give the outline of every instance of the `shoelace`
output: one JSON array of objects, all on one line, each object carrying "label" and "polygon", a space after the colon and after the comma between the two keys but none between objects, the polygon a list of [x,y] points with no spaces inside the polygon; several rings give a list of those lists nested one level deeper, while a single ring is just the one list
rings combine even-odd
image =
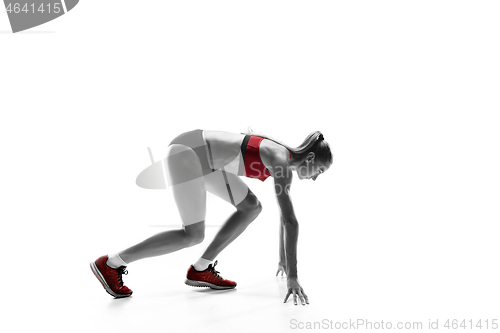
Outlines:
[{"label": "shoelace", "polygon": [[118,281],[118,286],[120,289],[122,288],[124,283],[122,279],[122,275],[127,275],[128,273],[128,272],[125,268],[125,266],[122,266],[115,270],[117,274],[116,278]]},{"label": "shoelace", "polygon": [[208,268],[210,272],[220,279],[222,279],[222,278],[219,274],[219,273],[220,272],[215,270],[215,266],[217,265],[218,261],[216,260],[213,265],[209,265],[209,268]]}]

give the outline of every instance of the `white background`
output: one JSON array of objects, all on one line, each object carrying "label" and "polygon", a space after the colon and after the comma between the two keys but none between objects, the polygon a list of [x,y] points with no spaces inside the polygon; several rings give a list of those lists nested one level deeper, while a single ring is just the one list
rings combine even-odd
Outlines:
[{"label": "white background", "polygon": [[[499,318],[499,187],[500,5],[493,1],[137,1],[82,1],[65,16],[25,32],[12,34],[6,12],[0,11],[0,96],[2,271],[3,324],[9,331],[94,332],[120,331],[216,331],[281,332],[294,331],[290,320],[307,322],[323,320],[422,321],[425,329],[429,319],[488,320]],[[115,300],[105,293],[87,265],[103,254],[116,252],[158,232],[181,224],[170,192],[137,188],[135,178],[150,162],[146,147],[151,146],[157,156],[175,135],[197,128],[243,132],[250,126],[296,147],[313,130],[322,130],[334,153],[334,164],[317,182],[295,180],[291,193],[300,225],[298,276],[312,303],[305,307],[281,303],[286,292],[286,280],[274,276],[278,259],[278,212],[271,181],[245,180],[263,203],[264,212],[218,259],[222,276],[239,282],[234,292],[202,291],[184,286],[183,279],[189,264],[196,260],[232,209],[229,205],[209,196],[207,237],[202,245],[169,255],[133,263],[124,279],[135,294],[127,300]]]}]

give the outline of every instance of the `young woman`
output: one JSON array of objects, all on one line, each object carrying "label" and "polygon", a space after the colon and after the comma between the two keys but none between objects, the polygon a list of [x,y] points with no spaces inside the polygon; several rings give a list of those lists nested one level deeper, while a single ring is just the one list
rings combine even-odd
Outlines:
[{"label": "young woman", "polygon": [[270,176],[274,177],[275,191],[281,211],[280,242],[280,261],[277,274],[286,272],[288,291],[284,303],[292,293],[296,305],[298,296],[303,304],[308,303],[308,298],[299,282],[297,272],[297,256],[298,222],[295,216],[290,194],[293,170],[297,173],[299,179],[309,179],[316,180],[318,176],[328,170],[332,163],[332,154],[329,146],[319,131],[309,134],[298,148],[292,148],[276,140],[266,136],[203,130],[197,130],[184,133],[172,140],[163,163],[167,172],[168,185],[172,188],[175,201],[179,210],[183,228],[159,233],[131,247],[111,256],[102,256],[91,264],[91,269],[108,293],[117,298],[130,296],[133,292],[123,284],[122,274],[127,274],[125,267],[130,263],[140,259],[167,254],[203,242],[205,227],[206,197],[207,191],[234,205],[236,210],[223,225],[200,259],[189,268],[185,282],[187,285],[207,287],[214,289],[234,289],[237,283],[222,278],[215,269],[217,263],[216,256],[245,230],[250,223],[258,216],[262,209],[260,202],[239,176],[254,178],[264,181]]}]

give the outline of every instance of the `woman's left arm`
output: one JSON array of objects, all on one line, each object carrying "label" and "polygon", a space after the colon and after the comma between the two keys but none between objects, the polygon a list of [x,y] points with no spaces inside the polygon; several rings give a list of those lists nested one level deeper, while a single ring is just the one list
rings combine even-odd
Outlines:
[{"label": "woman's left arm", "polygon": [[290,171],[289,173],[274,175],[275,187],[275,191],[281,211],[282,220],[284,231],[285,252],[286,262],[287,283],[288,291],[284,301],[285,303],[289,296],[293,294],[294,304],[297,305],[297,296],[299,297],[302,304],[309,304],[308,298],[300,284],[298,279],[297,268],[297,246],[299,226],[297,219],[296,219],[290,195],[290,189],[292,181],[292,175]]}]

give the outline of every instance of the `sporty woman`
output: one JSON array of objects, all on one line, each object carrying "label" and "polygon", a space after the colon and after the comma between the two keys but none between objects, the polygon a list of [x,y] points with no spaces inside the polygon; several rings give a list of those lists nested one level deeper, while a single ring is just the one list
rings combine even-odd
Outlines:
[{"label": "sporty woman", "polygon": [[309,134],[298,148],[292,148],[276,140],[266,136],[204,130],[200,129],[184,133],[173,139],[169,146],[166,157],[163,161],[167,176],[168,184],[172,189],[175,201],[179,210],[182,222],[182,229],[161,232],[129,248],[110,256],[105,255],[91,263],[91,269],[109,294],[117,298],[130,296],[133,292],[123,284],[122,274],[127,274],[125,267],[132,262],[145,258],[162,255],[198,244],[203,241],[205,229],[206,197],[207,191],[234,205],[236,210],[223,225],[200,259],[189,267],[185,281],[186,285],[208,287],[215,289],[235,289],[236,283],[221,277],[215,269],[217,255],[244,231],[251,222],[258,216],[262,209],[261,203],[239,176],[254,178],[264,181],[270,176],[274,177],[275,191],[281,212],[280,241],[280,261],[277,274],[286,272],[288,291],[284,303],[292,293],[295,305],[299,296],[302,304],[310,303],[298,280],[297,269],[297,255],[298,223],[289,193],[294,170],[300,179],[309,179],[316,180],[318,176],[328,170],[332,163],[332,154],[329,146],[319,131]]}]

